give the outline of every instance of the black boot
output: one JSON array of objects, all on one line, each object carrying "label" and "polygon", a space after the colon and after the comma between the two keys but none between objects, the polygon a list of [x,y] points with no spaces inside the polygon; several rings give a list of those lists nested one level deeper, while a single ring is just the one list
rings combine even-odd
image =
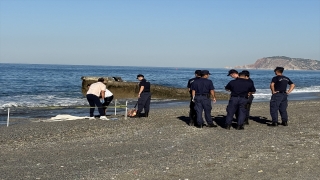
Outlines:
[{"label": "black boot", "polygon": [[249,122],[247,117],[244,122],[245,125],[249,125]]},{"label": "black boot", "polygon": [[145,117],[148,117],[149,112],[145,112]]}]

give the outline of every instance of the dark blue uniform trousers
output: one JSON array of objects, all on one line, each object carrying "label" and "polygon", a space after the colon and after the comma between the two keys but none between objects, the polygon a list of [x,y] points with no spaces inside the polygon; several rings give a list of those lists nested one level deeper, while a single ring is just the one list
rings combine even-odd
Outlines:
[{"label": "dark blue uniform trousers", "polygon": [[281,115],[282,122],[287,122],[288,120],[287,109],[288,103],[287,96],[289,96],[285,93],[276,93],[272,95],[270,102],[270,113],[272,118],[272,122],[278,123],[278,110],[280,113],[280,117]]},{"label": "dark blue uniform trousers", "polygon": [[90,106],[90,117],[93,117],[94,115],[95,106],[97,106],[99,111],[100,116],[105,116],[105,112],[102,106],[102,103],[100,101],[99,97],[98,97],[95,95],[91,94],[87,94],[86,96]]},{"label": "dark blue uniform trousers", "polygon": [[147,113],[148,113],[150,109],[151,93],[149,92],[144,92],[140,94],[140,98],[138,100],[138,108],[137,113],[141,113],[144,108],[144,112]]},{"label": "dark blue uniform trousers", "polygon": [[189,117],[191,119],[196,120],[196,113],[195,106],[195,102],[192,101],[192,99],[191,97],[189,108],[190,108]]},{"label": "dark blue uniform trousers", "polygon": [[247,114],[247,111],[246,106],[249,100],[244,97],[230,97],[229,104],[228,102],[227,110],[226,125],[231,125],[232,123],[233,117],[237,110],[238,110],[238,116],[237,120],[238,125],[243,125],[245,119]]},{"label": "dark blue uniform trousers", "polygon": [[204,109],[205,118],[207,123],[208,124],[213,124],[213,122],[211,116],[212,105],[211,104],[211,99],[206,96],[196,96],[194,100],[195,100],[195,108],[197,119],[197,123],[198,125],[202,125],[203,123],[202,113]]}]

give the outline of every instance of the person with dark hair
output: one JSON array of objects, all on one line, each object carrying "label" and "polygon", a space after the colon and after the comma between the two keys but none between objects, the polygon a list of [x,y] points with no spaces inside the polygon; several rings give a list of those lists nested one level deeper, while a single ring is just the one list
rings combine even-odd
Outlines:
[{"label": "person with dark hair", "polygon": [[238,109],[239,115],[237,119],[237,130],[243,130],[245,126],[243,126],[246,115],[247,110],[245,109],[248,99],[248,95],[254,93],[256,90],[252,82],[245,78],[245,74],[241,71],[238,78],[234,80],[231,80],[225,87],[226,90],[231,91],[231,95],[227,108],[226,126],[225,128],[229,130],[231,126],[234,114],[235,114]]},{"label": "person with dark hair", "polygon": [[[288,102],[287,97],[293,90],[295,88],[295,84],[287,77],[283,75],[284,68],[282,67],[277,67],[274,71],[276,76],[273,77],[271,81],[270,88],[272,94],[270,102],[270,113],[272,118],[272,122],[271,126],[278,126],[278,110],[280,113],[281,118],[282,122],[281,125],[286,126],[288,126],[288,119],[287,110]],[[289,84],[290,86],[288,91],[287,89],[287,85]]]},{"label": "person with dark hair", "polygon": [[106,85],[102,82],[104,82],[104,79],[99,77],[98,82],[97,82],[90,85],[86,95],[88,102],[90,106],[90,118],[88,119],[95,119],[94,114],[95,106],[97,106],[99,111],[101,121],[102,120],[109,120],[105,115],[102,105],[103,101],[102,103],[99,98],[101,94],[101,98],[104,99],[105,97]]},{"label": "person with dark hair", "polygon": [[137,77],[137,78],[140,82],[139,84],[138,101],[138,108],[137,112],[135,116],[132,117],[137,118],[143,117],[142,116],[141,112],[142,112],[144,108],[145,117],[148,117],[150,108],[151,95],[150,88],[150,82],[146,80],[142,74],[138,74]]},{"label": "person with dark hair", "polygon": [[192,126],[196,125],[197,127],[196,122],[196,117],[197,119],[195,108],[194,110],[195,104],[193,100],[192,101],[192,96],[191,85],[194,81],[200,78],[201,78],[201,70],[196,70],[195,73],[195,77],[188,80],[188,82],[187,87],[190,94],[190,102],[189,109],[190,107],[189,116],[189,125]]},{"label": "person with dark hair", "polygon": [[[246,107],[247,112],[246,117],[244,121],[244,122],[245,125],[249,125],[249,121],[250,111],[254,96],[250,93],[248,97],[248,101]],[[254,83],[250,77],[250,72],[247,70],[243,70],[242,73],[244,73],[246,78],[247,79],[253,83],[254,85]]]},{"label": "person with dark hair", "polygon": [[216,100],[213,82],[209,79],[208,80],[210,74],[208,70],[202,70],[201,73],[201,78],[198,79],[194,81],[191,85],[192,94],[193,100],[195,103],[195,107],[197,118],[197,126],[195,127],[202,128],[203,124],[204,124],[202,114],[204,110],[205,118],[205,119],[207,123],[207,127],[212,128],[212,127],[216,127],[218,126],[214,124],[211,116],[212,104],[211,102],[215,103],[217,101]]}]

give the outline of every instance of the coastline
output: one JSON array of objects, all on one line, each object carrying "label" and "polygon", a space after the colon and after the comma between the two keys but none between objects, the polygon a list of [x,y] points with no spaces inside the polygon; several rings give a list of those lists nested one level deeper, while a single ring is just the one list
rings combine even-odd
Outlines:
[{"label": "coastline", "polygon": [[271,121],[268,102],[254,102],[251,109],[250,125],[245,127],[245,131],[238,131],[234,129],[227,131],[221,127],[226,114],[225,104],[214,104],[212,114],[220,127],[198,129],[187,125],[189,106],[179,106],[167,108],[151,109],[150,117],[124,120],[122,114],[117,116],[118,120],[111,121],[91,120],[80,120],[56,122],[46,122],[41,118],[30,118],[30,123],[17,123],[22,119],[16,118],[10,119],[14,124],[8,127],[0,126],[1,134],[0,140],[1,144],[1,166],[2,174],[0,179],[206,179],[277,179],[317,179],[320,175],[320,163],[319,140],[320,124],[318,120],[320,101],[316,100],[307,101],[289,101],[288,113],[289,117],[289,126],[270,127],[265,124]]}]

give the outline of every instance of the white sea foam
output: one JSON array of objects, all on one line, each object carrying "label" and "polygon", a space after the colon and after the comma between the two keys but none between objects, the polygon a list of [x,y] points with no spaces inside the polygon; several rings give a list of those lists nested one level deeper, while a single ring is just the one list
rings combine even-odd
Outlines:
[{"label": "white sea foam", "polygon": [[[254,95],[255,100],[269,100],[271,97],[271,90],[269,89],[257,89],[255,94]],[[301,88],[297,87],[290,93],[292,94],[305,93],[309,93],[320,92],[320,86],[313,86],[309,87],[305,87]]]},{"label": "white sea foam", "polygon": [[88,104],[86,98],[77,98],[59,97],[51,95],[21,95],[17,96],[12,96],[0,99],[1,108],[10,107],[41,107],[56,106],[60,106],[64,107],[73,106],[87,105]]}]

